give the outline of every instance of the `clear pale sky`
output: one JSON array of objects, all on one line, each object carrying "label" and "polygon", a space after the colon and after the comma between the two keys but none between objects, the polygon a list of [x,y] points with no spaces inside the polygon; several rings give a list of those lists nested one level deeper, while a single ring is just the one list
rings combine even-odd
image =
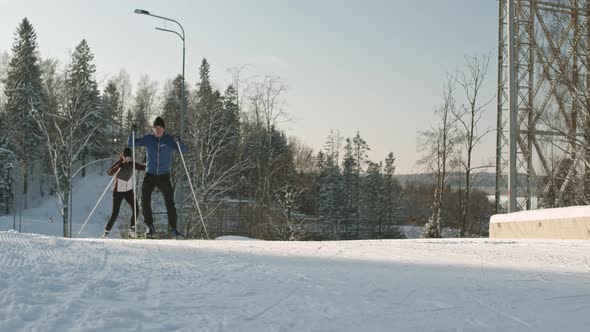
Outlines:
[{"label": "clear pale sky", "polygon": [[[151,17],[133,14],[134,8],[142,8],[156,14],[173,18],[183,23],[186,33],[186,80],[193,88],[198,79],[198,66],[204,56],[211,64],[212,78],[217,88],[224,89],[232,78],[225,69],[243,64],[253,65],[246,75],[271,74],[279,75],[288,87],[286,109],[295,121],[282,125],[289,135],[295,135],[317,150],[321,147],[330,130],[339,129],[344,136],[353,136],[358,129],[372,149],[368,156],[375,161],[382,160],[390,150],[397,158],[398,173],[415,173],[421,170],[414,165],[420,154],[416,150],[418,131],[428,129],[434,108],[441,100],[441,92],[446,73],[462,67],[465,56],[493,52],[484,93],[489,99],[495,95],[497,76],[498,0],[448,0],[398,1],[298,0],[136,1],[0,0],[0,51],[10,51],[16,28],[21,19],[26,16],[35,28],[42,57],[54,57],[65,63],[74,47],[85,38],[94,52],[98,81],[115,75],[125,67],[135,85],[143,73],[161,84],[181,72],[181,42],[179,37],[153,29],[157,26],[171,29],[176,26]],[[476,158],[478,162],[495,157],[494,135],[485,140]],[[495,126],[495,100],[487,109],[482,130]]]}]

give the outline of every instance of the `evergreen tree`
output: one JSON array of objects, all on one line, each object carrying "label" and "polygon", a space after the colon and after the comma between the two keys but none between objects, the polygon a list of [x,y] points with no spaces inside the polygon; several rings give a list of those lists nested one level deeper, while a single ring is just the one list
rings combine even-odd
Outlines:
[{"label": "evergreen tree", "polygon": [[368,227],[368,235],[372,238],[376,237],[381,238],[383,226],[385,205],[384,194],[384,183],[381,171],[382,167],[381,163],[377,164],[377,163],[370,162],[365,176],[362,180],[362,191],[361,200],[364,212],[363,217],[361,220],[364,223],[360,226]]},{"label": "evergreen tree", "polygon": [[[99,92],[94,76],[96,69],[93,63],[94,56],[91,51],[85,39],[83,39],[77,46],[73,52],[71,62],[68,68],[66,81],[67,107],[83,124],[77,128],[81,129],[80,137],[86,133],[94,132],[80,155],[82,164],[86,164],[90,156],[103,157],[108,153],[109,146],[105,147],[104,138],[108,133],[107,127],[111,124],[108,118],[103,112],[100,106]],[[83,169],[82,176],[85,176],[85,169]]]},{"label": "evergreen tree", "polygon": [[[213,119],[213,112],[215,108],[214,92],[211,86],[209,74],[210,68],[206,59],[203,59],[199,70],[200,81],[197,84],[194,96],[191,115],[191,123],[200,127],[211,126]],[[210,134],[214,131],[212,128],[207,132]]]},{"label": "evergreen tree", "polygon": [[385,160],[385,164],[383,169],[384,183],[384,216],[383,216],[385,225],[391,229],[391,226],[399,223],[402,219],[403,200],[402,193],[402,188],[398,180],[393,177],[396,169],[394,155],[390,151]]},{"label": "evergreen tree", "polygon": [[214,102],[213,93],[213,89],[211,85],[210,78],[210,68],[209,64],[205,58],[204,58],[199,69],[199,73],[200,81],[197,85],[197,89],[196,94],[198,105],[199,111],[203,112],[212,111]]},{"label": "evergreen tree", "polygon": [[200,81],[197,85],[196,96],[196,115],[198,118],[197,124],[202,127],[207,127],[207,139],[214,145],[221,144],[225,138],[226,132],[223,128],[223,101],[220,92],[212,88],[210,80],[210,66],[206,59],[203,59],[199,71]]},{"label": "evergreen tree", "polygon": [[110,150],[110,154],[115,153],[123,143],[119,139],[123,130],[123,116],[119,112],[121,100],[117,87],[114,81],[109,81],[103,92],[101,100],[101,105],[104,115],[107,117],[109,125],[107,129],[108,131],[108,141],[111,142]]},{"label": "evergreen tree", "polygon": [[[223,106],[222,125],[225,129],[227,145],[226,150],[222,156],[224,168],[228,168],[239,163],[241,161],[240,148],[240,118],[237,95],[237,91],[230,85],[225,90],[223,98]],[[241,184],[230,194],[233,196],[238,197],[241,189]],[[234,181],[240,182],[241,169],[235,176]]]},{"label": "evergreen tree", "polygon": [[42,148],[42,137],[39,128],[33,118],[33,113],[42,114],[46,108],[46,96],[44,95],[41,77],[41,70],[35,31],[28,19],[24,18],[18,26],[12,49],[12,57],[9,62],[4,85],[4,92],[7,98],[6,103],[6,113],[10,124],[7,128],[7,136],[6,144],[10,150],[15,152],[19,160],[20,167],[24,169],[23,193],[27,194],[29,181],[29,170]]},{"label": "evergreen tree", "polygon": [[[224,93],[223,102],[224,102],[223,109],[223,125],[228,131],[227,138],[230,142],[229,150],[237,153],[239,141],[240,135],[240,117],[238,103],[238,97],[237,92],[231,84],[226,89]],[[236,159],[237,159],[237,155],[232,157]],[[230,158],[230,163],[232,156]]]},{"label": "evergreen tree", "polygon": [[351,139],[347,137],[344,149],[344,157],[342,167],[343,194],[342,207],[342,216],[346,231],[347,237],[352,237],[353,228],[351,226],[358,221],[359,206],[359,186],[360,182],[356,171],[357,167],[357,163],[354,152],[353,144]]},{"label": "evergreen tree", "polygon": [[368,158],[367,153],[370,149],[368,145],[365,140],[361,138],[358,131],[356,135],[352,140],[353,151],[355,160],[355,170],[357,174],[357,181],[360,181],[360,177],[363,173],[363,165],[368,163]]},{"label": "evergreen tree", "polygon": [[[168,84],[164,97],[163,116],[166,121],[167,127],[174,128],[177,133],[180,134],[180,123],[182,107],[182,76],[179,75]],[[185,112],[188,107],[188,99],[189,93],[185,85],[184,89],[185,89],[184,93],[185,99],[184,98]]]},{"label": "evergreen tree", "polygon": [[361,138],[358,131],[356,135],[352,140],[353,151],[355,159],[356,183],[353,193],[354,206],[356,209],[356,224],[359,225],[361,224],[361,215],[362,217],[361,204],[360,190],[361,184],[361,176],[363,173],[363,165],[368,162],[368,158],[367,153],[370,149],[368,145],[365,140]]},{"label": "evergreen tree", "polygon": [[318,208],[319,212],[320,220],[332,226],[332,239],[340,239],[340,227],[342,220],[342,201],[344,192],[342,185],[342,176],[339,168],[331,156],[327,153],[320,152],[317,157],[319,172],[318,178],[319,186]]},{"label": "evergreen tree", "polygon": [[0,105],[0,214],[8,214],[13,210],[15,181],[18,170],[15,164],[14,155],[8,152],[9,147],[7,144],[7,136],[5,112],[3,105]]},{"label": "evergreen tree", "polygon": [[[225,126],[224,104],[223,97],[218,89],[213,92],[213,97],[211,106],[210,115],[212,122],[211,124],[213,129],[213,140],[219,144],[225,146],[229,143],[229,128]],[[226,152],[224,147],[223,155]]]}]

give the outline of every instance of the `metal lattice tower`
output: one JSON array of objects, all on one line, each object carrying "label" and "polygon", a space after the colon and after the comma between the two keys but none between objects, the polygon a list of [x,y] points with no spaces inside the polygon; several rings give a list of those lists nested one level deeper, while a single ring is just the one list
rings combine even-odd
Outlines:
[{"label": "metal lattice tower", "polygon": [[[582,137],[589,143],[590,135],[587,120],[582,120],[581,113],[588,115],[590,78],[587,67],[590,62],[590,36],[588,30],[590,15],[590,0],[499,0],[499,11],[498,80],[496,180],[496,213],[504,210],[500,205],[502,193],[508,194],[508,212],[536,208],[532,198],[539,197],[538,176],[554,172],[553,158],[546,158],[549,154],[542,141],[561,144],[563,154],[572,155],[571,173],[579,171],[579,160],[583,154],[575,137]],[[561,126],[552,125],[552,119],[557,119]],[[584,171],[587,179],[590,172],[587,165]],[[587,184],[585,190],[590,188]]]}]

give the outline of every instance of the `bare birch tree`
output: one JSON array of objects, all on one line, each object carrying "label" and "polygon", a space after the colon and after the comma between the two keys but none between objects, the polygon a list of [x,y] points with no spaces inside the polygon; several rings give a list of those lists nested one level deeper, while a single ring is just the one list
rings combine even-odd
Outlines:
[{"label": "bare birch tree", "polygon": [[454,117],[458,132],[458,142],[461,149],[459,161],[461,174],[464,178],[462,193],[460,200],[460,236],[465,237],[470,227],[470,194],[479,174],[475,172],[493,165],[474,165],[473,154],[476,148],[483,138],[494,129],[487,129],[482,134],[479,130],[481,119],[488,105],[493,101],[495,97],[485,99],[481,96],[482,88],[488,72],[488,67],[490,59],[489,54],[484,56],[466,57],[466,69],[457,73],[454,77],[455,81],[462,89],[466,103],[459,108],[452,108],[451,111]]},{"label": "bare birch tree", "polygon": [[435,174],[437,182],[434,194],[432,216],[426,226],[422,235],[424,237],[442,237],[443,218],[442,215],[445,208],[442,203],[445,191],[445,184],[454,166],[453,157],[459,139],[456,134],[456,122],[452,113],[456,111],[455,97],[454,99],[455,84],[454,80],[449,76],[443,88],[443,102],[434,112],[435,118],[430,130],[420,133],[419,142],[419,150],[423,152],[423,156],[418,163],[426,168],[427,171]]}]

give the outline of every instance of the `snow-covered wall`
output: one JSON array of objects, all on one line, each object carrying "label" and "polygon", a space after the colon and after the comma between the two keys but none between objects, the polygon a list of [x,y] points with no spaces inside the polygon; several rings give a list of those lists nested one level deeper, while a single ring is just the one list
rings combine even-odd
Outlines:
[{"label": "snow-covered wall", "polygon": [[537,220],[554,220],[561,219],[584,218],[590,218],[590,206],[574,206],[570,207],[524,211],[504,214],[493,215],[490,220],[490,223],[505,222],[532,221]]},{"label": "snow-covered wall", "polygon": [[491,238],[533,238],[556,239],[575,239],[590,240],[590,206],[575,206],[573,207],[559,208],[525,211],[512,213],[493,215],[490,220],[489,233]]}]

